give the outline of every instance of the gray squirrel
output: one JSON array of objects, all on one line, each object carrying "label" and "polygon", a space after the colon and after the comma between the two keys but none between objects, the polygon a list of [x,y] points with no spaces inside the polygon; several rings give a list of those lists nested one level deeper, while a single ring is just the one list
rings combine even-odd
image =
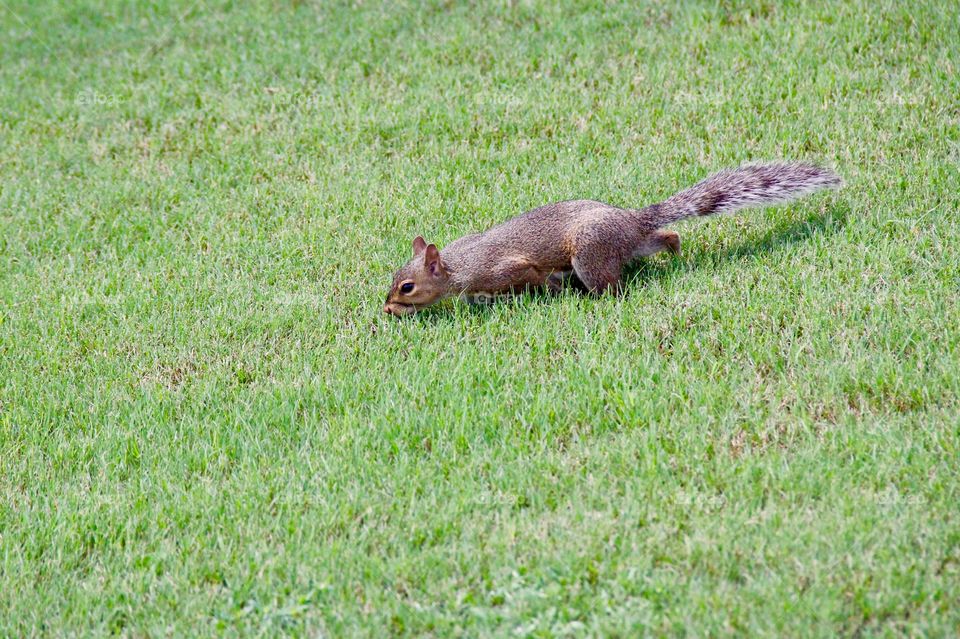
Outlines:
[{"label": "gray squirrel", "polygon": [[394,316],[406,316],[448,297],[458,296],[468,300],[490,299],[540,286],[558,292],[566,278],[574,275],[590,293],[599,294],[620,288],[623,267],[634,259],[663,251],[680,252],[679,233],[663,228],[684,218],[734,212],[746,208],[781,203],[824,188],[837,188],[842,180],[832,170],[805,163],[766,163],[721,171],[657,204],[636,210],[619,208],[594,200],[571,200],[538,207],[481,233],[464,236],[441,250],[418,235],[413,241],[413,258],[396,272],[383,311]]}]

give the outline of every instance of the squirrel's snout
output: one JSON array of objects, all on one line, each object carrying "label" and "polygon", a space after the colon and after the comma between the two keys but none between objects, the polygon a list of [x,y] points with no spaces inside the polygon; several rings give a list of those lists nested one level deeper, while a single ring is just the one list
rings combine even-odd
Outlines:
[{"label": "squirrel's snout", "polygon": [[401,317],[409,315],[415,312],[414,306],[409,306],[397,303],[387,302],[383,308],[384,312],[392,316]]}]

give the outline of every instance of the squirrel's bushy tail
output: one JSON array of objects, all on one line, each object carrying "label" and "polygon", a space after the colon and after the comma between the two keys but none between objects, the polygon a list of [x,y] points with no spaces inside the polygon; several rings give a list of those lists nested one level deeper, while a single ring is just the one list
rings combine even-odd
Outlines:
[{"label": "squirrel's bushy tail", "polygon": [[784,202],[821,189],[839,187],[842,182],[839,176],[828,169],[805,163],[769,163],[742,166],[717,173],[691,187],[672,196],[657,207],[657,224],[663,226],[690,217],[734,212],[740,209]]}]

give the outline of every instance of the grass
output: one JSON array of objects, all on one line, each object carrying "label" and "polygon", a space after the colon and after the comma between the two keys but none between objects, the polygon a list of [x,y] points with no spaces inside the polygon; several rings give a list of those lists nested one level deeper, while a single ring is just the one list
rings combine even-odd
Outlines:
[{"label": "grass", "polygon": [[[679,635],[951,635],[960,629],[960,330],[960,9],[952,2],[893,2],[487,3],[151,2],[3,0],[0,17],[0,635]],[[780,158],[822,161],[844,175],[846,188],[778,208],[680,225],[684,255],[652,258],[633,268],[623,297],[529,296],[479,310],[453,302],[404,322],[380,312],[392,271],[406,259],[416,233],[440,245],[546,202],[582,196],[631,207],[653,203],[715,170],[745,161]]]}]

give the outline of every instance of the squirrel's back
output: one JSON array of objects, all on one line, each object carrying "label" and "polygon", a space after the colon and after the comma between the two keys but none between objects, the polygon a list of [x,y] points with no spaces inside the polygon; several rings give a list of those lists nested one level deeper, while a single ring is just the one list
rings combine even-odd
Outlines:
[{"label": "squirrel's back", "polygon": [[483,252],[492,257],[503,255],[528,255],[536,258],[539,263],[559,266],[569,263],[572,239],[578,234],[598,225],[619,225],[631,223],[624,216],[626,210],[596,200],[567,200],[538,207],[501,223],[483,232],[462,237],[444,248],[444,253],[456,254],[468,248],[476,249],[482,247]]}]

